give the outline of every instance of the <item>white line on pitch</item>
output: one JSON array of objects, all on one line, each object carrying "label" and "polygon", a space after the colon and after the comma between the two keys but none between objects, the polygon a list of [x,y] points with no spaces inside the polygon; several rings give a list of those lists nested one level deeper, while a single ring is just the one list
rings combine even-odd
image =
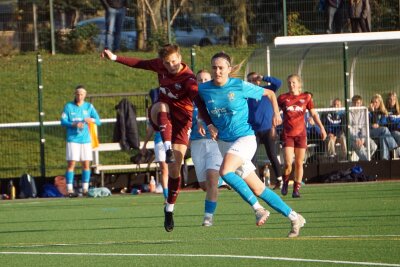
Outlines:
[{"label": "white line on pitch", "polygon": [[0,252],[0,254],[7,255],[56,255],[79,256],[97,256],[118,257],[125,256],[130,257],[145,256],[145,257],[149,256],[154,257],[154,256],[163,257],[193,257],[216,258],[225,258],[248,259],[271,260],[283,261],[306,262],[335,263],[333,264],[363,265],[366,266],[379,266],[400,267],[400,264],[381,263],[369,262],[343,261],[313,259],[292,258],[282,257],[255,256],[237,255],[228,255],[196,254],[153,254],[131,253],[84,253],[62,252],[14,252],[10,251],[8,252]]}]

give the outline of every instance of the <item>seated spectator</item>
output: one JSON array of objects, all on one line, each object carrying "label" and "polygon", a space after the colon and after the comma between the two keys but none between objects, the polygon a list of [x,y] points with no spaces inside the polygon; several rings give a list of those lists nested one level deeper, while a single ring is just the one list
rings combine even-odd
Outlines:
[{"label": "seated spectator", "polygon": [[[386,102],[386,106],[388,113],[388,127],[393,137],[396,141],[398,146],[400,146],[400,107],[397,95],[395,92],[390,92],[387,97]],[[400,156],[400,148],[398,148],[397,151],[399,158]]]},{"label": "seated spectator", "polygon": [[[357,155],[360,160],[369,160],[366,145],[366,143],[369,143],[370,157],[374,154],[377,148],[376,143],[372,139],[367,136],[367,125],[365,112],[359,109],[351,109],[349,115],[349,133],[350,143],[351,149],[353,149]],[[362,97],[358,95],[354,95],[352,98],[352,107],[362,107]]]},{"label": "seated spectator", "polygon": [[[331,158],[336,158],[340,160],[345,160],[347,151],[346,140],[344,131],[345,127],[345,112],[341,110],[336,110],[338,111],[333,111],[328,113],[323,116],[323,123],[326,129],[328,136],[328,141],[327,148],[328,156]],[[331,107],[336,108],[341,108],[342,106],[341,99],[337,98],[332,101]],[[340,150],[336,151],[336,146],[340,146]]]},{"label": "seated spectator", "polygon": [[395,140],[387,127],[388,123],[388,113],[385,106],[381,95],[377,94],[372,97],[369,109],[370,127],[370,137],[372,138],[379,139],[380,153],[382,160],[389,160],[390,156],[390,152],[398,147],[398,146]]}]

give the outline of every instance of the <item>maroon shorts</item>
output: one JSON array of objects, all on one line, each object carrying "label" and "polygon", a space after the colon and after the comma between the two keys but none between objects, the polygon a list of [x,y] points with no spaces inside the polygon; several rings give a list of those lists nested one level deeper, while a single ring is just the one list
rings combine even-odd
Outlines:
[{"label": "maroon shorts", "polygon": [[283,147],[287,147],[302,148],[306,149],[307,147],[307,137],[305,136],[288,136],[284,134],[282,134],[281,139],[283,143]]},{"label": "maroon shorts", "polygon": [[[170,118],[172,126],[172,136],[171,140],[172,144],[183,144],[188,146],[192,123],[192,114],[187,114],[187,112],[183,110],[176,108],[170,106]],[[156,132],[160,130],[156,122],[153,122],[151,118],[151,106],[148,110],[148,114],[149,120],[151,125]]]}]

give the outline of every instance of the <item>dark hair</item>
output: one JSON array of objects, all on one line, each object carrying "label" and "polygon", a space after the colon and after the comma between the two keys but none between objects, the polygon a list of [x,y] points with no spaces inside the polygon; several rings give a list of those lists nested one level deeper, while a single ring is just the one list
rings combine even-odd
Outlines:
[{"label": "dark hair", "polygon": [[230,67],[232,64],[232,63],[231,59],[229,55],[222,51],[220,52],[219,52],[212,56],[214,57],[211,58],[211,62],[212,61],[217,58],[222,58],[226,60],[229,64]]},{"label": "dark hair", "polygon": [[176,53],[180,54],[180,49],[178,45],[172,44],[166,44],[160,48],[158,52],[159,58],[164,59],[170,55]]},{"label": "dark hair", "polygon": [[352,98],[352,102],[354,103],[358,101],[358,100],[362,100],[362,97],[359,95],[354,95]]},{"label": "dark hair", "polygon": [[75,88],[75,90],[81,89],[85,89],[86,90],[84,86],[82,85],[77,85]]}]

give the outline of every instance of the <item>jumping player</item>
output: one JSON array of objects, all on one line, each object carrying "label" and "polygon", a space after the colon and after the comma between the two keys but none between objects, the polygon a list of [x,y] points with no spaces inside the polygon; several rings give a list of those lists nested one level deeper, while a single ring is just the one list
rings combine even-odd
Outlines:
[{"label": "jumping player", "polygon": [[[165,220],[164,221],[164,227],[167,232],[172,231],[174,227],[173,212],[175,203],[179,192],[181,180],[180,171],[189,140],[190,131],[192,120],[193,102],[198,94],[198,88],[195,76],[188,66],[182,62],[182,58],[179,46],[171,44],[166,44],[158,52],[159,57],[154,59],[144,60],[139,58],[118,56],[114,54],[109,50],[104,50],[101,56],[133,68],[138,68],[152,71],[157,73],[158,77],[160,92],[159,100],[150,107],[149,118],[154,130],[160,132],[166,151],[166,162],[169,163],[168,196],[167,203],[164,209]],[[198,105],[200,112],[206,113],[204,106],[201,102]]]},{"label": "jumping player", "polygon": [[307,93],[302,93],[302,81],[299,75],[293,74],[288,76],[287,81],[289,92],[281,95],[278,98],[278,103],[283,113],[283,130],[281,138],[283,143],[285,164],[284,162],[283,183],[281,190],[282,195],[287,195],[288,191],[289,178],[292,171],[293,156],[295,158],[294,175],[294,184],[292,196],[294,198],[300,198],[300,189],[303,176],[303,163],[307,145],[307,140],[305,118],[306,111],[308,108],[310,114],[321,131],[321,137],[323,141],[327,136],[325,129],[320,120],[318,113],[314,110],[314,106],[311,95]]}]

